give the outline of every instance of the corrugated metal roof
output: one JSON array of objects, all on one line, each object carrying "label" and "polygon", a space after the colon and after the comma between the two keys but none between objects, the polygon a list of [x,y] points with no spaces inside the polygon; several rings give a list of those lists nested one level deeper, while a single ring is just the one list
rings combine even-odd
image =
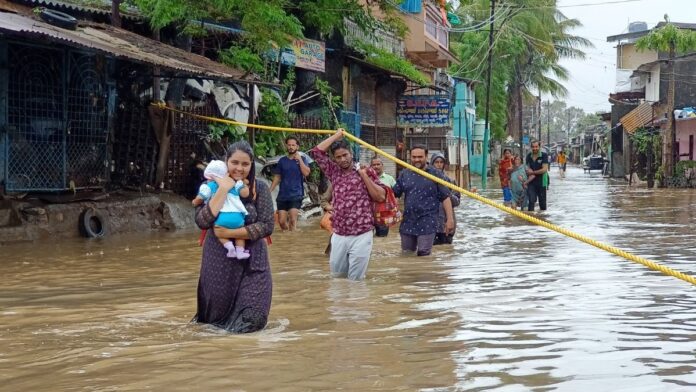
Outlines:
[{"label": "corrugated metal roof", "polygon": [[635,130],[643,126],[652,121],[653,117],[653,112],[652,103],[644,102],[621,118],[620,121],[625,131],[631,134],[635,132]]},{"label": "corrugated metal roof", "polygon": [[12,13],[0,11],[0,31],[19,33],[40,38],[47,38],[70,45],[97,50],[118,58],[123,58],[190,74],[218,78],[239,80],[245,75],[243,71],[228,67],[220,63],[215,62],[205,57],[188,52],[110,25],[87,22],[80,22],[76,30],[63,29],[33,18]]},{"label": "corrugated metal roof", "polygon": [[[29,3],[41,5],[51,8],[64,8],[68,10],[75,10],[106,15],[111,15],[112,0],[92,0],[88,1],[80,0],[27,0]],[[121,5],[120,12],[122,17],[137,19],[143,19],[137,8],[128,6]]]}]

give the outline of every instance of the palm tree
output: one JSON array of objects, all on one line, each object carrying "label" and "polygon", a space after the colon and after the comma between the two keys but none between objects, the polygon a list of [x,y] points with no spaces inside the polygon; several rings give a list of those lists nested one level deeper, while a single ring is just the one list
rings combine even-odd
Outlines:
[{"label": "palm tree", "polygon": [[666,72],[669,76],[669,82],[667,96],[667,108],[669,112],[667,130],[664,136],[666,147],[662,157],[663,165],[663,170],[665,177],[673,177],[675,164],[676,125],[674,119],[675,82],[674,67],[674,58],[677,53],[684,53],[696,50],[696,32],[690,30],[680,29],[670,22],[666,14],[665,16],[666,24],[659,28],[654,29],[647,35],[637,40],[635,44],[637,49],[642,51],[651,50],[668,53],[668,59],[666,65]]},{"label": "palm tree", "polygon": [[577,19],[570,19],[554,8],[541,8],[527,11],[515,19],[507,27],[512,35],[511,39],[522,40],[525,50],[516,57],[517,61],[514,66],[513,78],[508,86],[509,97],[508,106],[508,134],[518,139],[522,138],[522,111],[524,99],[533,97],[531,91],[536,89],[539,93],[549,94],[556,98],[564,97],[567,93],[567,89],[561,83],[569,78],[568,71],[558,63],[562,58],[584,58],[584,53],[579,48],[592,46],[590,42],[584,38],[569,34],[569,30],[581,25]]},{"label": "palm tree", "polygon": [[[593,46],[587,39],[570,34],[569,30],[581,25],[578,20],[568,18],[556,9],[556,0],[510,0],[502,4],[494,27],[497,31],[493,51],[494,70],[493,74],[494,88],[504,88],[505,96],[499,96],[507,101],[502,113],[495,113],[495,106],[493,116],[502,115],[507,118],[505,133],[519,141],[522,136],[522,109],[524,99],[533,97],[531,91],[549,94],[557,98],[565,96],[568,91],[560,82],[569,79],[568,71],[558,63],[562,58],[584,58],[584,53],[580,48]],[[464,19],[485,20],[485,15],[481,11],[488,7],[490,0],[463,0],[458,11]],[[467,47],[467,42],[475,33],[467,33],[459,37],[460,45],[466,48],[459,52],[463,55],[461,59],[465,65],[473,63],[467,56],[481,57],[488,53],[484,50],[479,52]],[[481,68],[469,68],[460,73],[465,76],[475,79],[482,77]]]}]

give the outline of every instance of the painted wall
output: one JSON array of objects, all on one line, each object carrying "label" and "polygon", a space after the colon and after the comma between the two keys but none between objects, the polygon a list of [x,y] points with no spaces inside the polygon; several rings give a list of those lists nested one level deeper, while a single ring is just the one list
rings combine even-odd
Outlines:
[{"label": "painted wall", "polygon": [[655,51],[637,51],[633,43],[626,43],[617,46],[617,69],[626,69],[635,70],[641,65],[654,61],[658,59],[658,53]]}]

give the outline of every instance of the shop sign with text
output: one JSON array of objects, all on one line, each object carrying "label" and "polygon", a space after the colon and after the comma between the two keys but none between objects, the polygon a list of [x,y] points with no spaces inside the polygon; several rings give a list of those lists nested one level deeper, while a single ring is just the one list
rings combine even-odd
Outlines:
[{"label": "shop sign with text", "polygon": [[412,127],[445,127],[450,125],[450,98],[441,96],[433,96],[415,95],[413,96],[403,96],[397,100],[397,122],[399,126]]}]

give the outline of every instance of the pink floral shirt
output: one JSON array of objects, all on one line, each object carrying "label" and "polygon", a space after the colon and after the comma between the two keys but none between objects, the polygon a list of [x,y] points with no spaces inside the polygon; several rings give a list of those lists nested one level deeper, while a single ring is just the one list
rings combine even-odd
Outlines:
[{"label": "pink floral shirt", "polygon": [[[373,202],[364,183],[357,170],[344,171],[334,162],[330,159],[327,153],[315,147],[309,153],[331,182],[333,188],[332,203],[334,211],[332,221],[334,232],[339,235],[346,236],[353,236],[362,234],[372,230],[374,226]],[[377,184],[382,186],[375,172],[370,167],[367,171],[368,176]]]}]

